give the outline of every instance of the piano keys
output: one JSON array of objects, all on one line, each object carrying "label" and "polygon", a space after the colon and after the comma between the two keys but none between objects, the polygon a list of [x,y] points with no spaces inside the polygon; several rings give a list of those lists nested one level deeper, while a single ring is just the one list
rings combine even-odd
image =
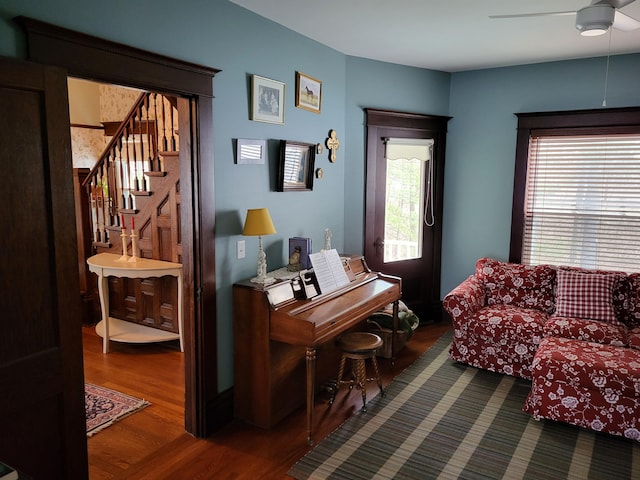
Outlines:
[{"label": "piano keys", "polygon": [[237,283],[233,288],[234,320],[234,413],[236,417],[263,428],[270,428],[306,402],[308,442],[312,443],[313,419],[313,406],[315,390],[322,384],[336,376],[340,353],[332,340],[345,331],[356,328],[369,316],[389,304],[394,303],[394,329],[397,329],[397,303],[401,296],[401,278],[370,271],[362,256],[350,256],[345,267],[351,280],[349,284],[335,291],[310,299],[289,301],[273,307],[267,298],[266,290],[247,281]]}]

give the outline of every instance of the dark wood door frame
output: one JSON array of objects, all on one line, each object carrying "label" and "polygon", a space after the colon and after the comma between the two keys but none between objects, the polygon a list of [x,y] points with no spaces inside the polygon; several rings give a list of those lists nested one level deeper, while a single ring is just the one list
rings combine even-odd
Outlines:
[{"label": "dark wood door frame", "polygon": [[0,309],[2,313],[0,341],[0,459],[31,478],[88,478],[80,304],[71,166],[66,72],[62,69],[1,57],[0,62],[0,103],[6,114],[0,117],[0,164],[5,182],[0,193],[0,215],[9,232],[0,241],[0,249],[3,253],[3,268],[0,277]]},{"label": "dark wood door frame", "polygon": [[[431,115],[366,108],[367,144],[367,163],[365,193],[365,239],[364,252],[367,262],[372,269],[386,273],[403,277],[403,300],[422,318],[440,319],[442,314],[440,294],[444,171],[447,125],[451,117]],[[433,166],[433,189],[434,193],[432,209],[435,219],[434,225],[424,233],[422,258],[418,260],[421,270],[419,276],[410,270],[403,270],[403,262],[384,264],[377,255],[378,247],[375,240],[378,236],[376,229],[376,221],[384,218],[385,205],[383,195],[386,171],[381,172],[378,161],[385,159],[384,137],[415,138],[434,138]],[[411,274],[413,278],[404,278],[403,272]]]},{"label": "dark wood door frame", "polygon": [[216,306],[214,231],[215,208],[213,162],[213,78],[220,70],[173,59],[24,17],[17,17],[16,22],[26,31],[29,60],[43,64],[63,67],[70,76],[182,96],[178,104],[180,125],[180,131],[189,133],[180,135],[180,151],[190,153],[191,162],[181,162],[182,232],[185,303],[184,320],[185,344],[185,430],[196,436],[205,437],[226,420],[231,407],[220,400],[217,389]]}]

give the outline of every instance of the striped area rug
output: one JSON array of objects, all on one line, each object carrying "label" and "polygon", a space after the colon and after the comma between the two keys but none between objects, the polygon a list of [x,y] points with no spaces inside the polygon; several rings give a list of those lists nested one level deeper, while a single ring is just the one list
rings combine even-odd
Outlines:
[{"label": "striped area rug", "polygon": [[386,397],[377,397],[368,404],[368,413],[354,415],[293,466],[287,474],[297,479],[460,479],[640,479],[640,445],[623,438],[595,432],[556,422],[535,420],[520,410],[530,387],[530,382],[455,363],[447,355],[451,337],[449,332],[386,388]]}]

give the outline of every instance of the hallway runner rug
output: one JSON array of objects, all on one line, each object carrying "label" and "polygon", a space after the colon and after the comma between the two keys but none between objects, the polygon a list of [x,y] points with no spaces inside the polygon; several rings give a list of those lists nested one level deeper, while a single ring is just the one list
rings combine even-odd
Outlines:
[{"label": "hallway runner rug", "polygon": [[85,385],[85,404],[87,431],[88,437],[106,428],[125,417],[150,405],[148,401],[137,398],[103,387],[87,383]]},{"label": "hallway runner rug", "polygon": [[451,331],[440,339],[426,353],[391,382],[384,397],[377,396],[369,403],[367,413],[356,413],[294,465],[287,474],[298,480],[311,479],[489,479],[640,479],[640,444],[624,438],[595,432],[559,422],[537,421],[521,410],[531,382],[456,363],[448,358]]}]

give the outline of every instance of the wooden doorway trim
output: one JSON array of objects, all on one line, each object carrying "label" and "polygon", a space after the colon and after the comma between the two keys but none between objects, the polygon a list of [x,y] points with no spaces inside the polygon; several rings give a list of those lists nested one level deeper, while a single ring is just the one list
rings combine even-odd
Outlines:
[{"label": "wooden doorway trim", "polygon": [[216,302],[214,232],[215,205],[213,167],[213,125],[212,118],[213,78],[220,70],[174,59],[66,29],[25,17],[17,17],[16,21],[27,33],[28,59],[35,62],[65,68],[69,76],[172,94],[183,97],[178,105],[182,131],[190,132],[181,141],[180,148],[190,153],[191,161],[181,167],[182,231],[185,307],[184,316],[185,348],[185,430],[198,437],[207,437],[220,417],[213,409],[221,407],[217,389]]},{"label": "wooden doorway trim", "polygon": [[[440,296],[444,172],[447,124],[451,117],[365,108],[367,135],[365,202],[365,231],[364,254],[369,267],[375,270],[403,278],[403,300],[422,320],[431,319],[439,320],[442,315]],[[386,174],[385,139],[394,137],[413,139],[433,139],[432,180],[433,197],[431,207],[434,217],[433,224],[425,228],[423,223],[422,256],[411,260],[385,263],[379,249],[381,244],[377,241],[384,238]],[[427,191],[427,178],[423,189]]]}]

